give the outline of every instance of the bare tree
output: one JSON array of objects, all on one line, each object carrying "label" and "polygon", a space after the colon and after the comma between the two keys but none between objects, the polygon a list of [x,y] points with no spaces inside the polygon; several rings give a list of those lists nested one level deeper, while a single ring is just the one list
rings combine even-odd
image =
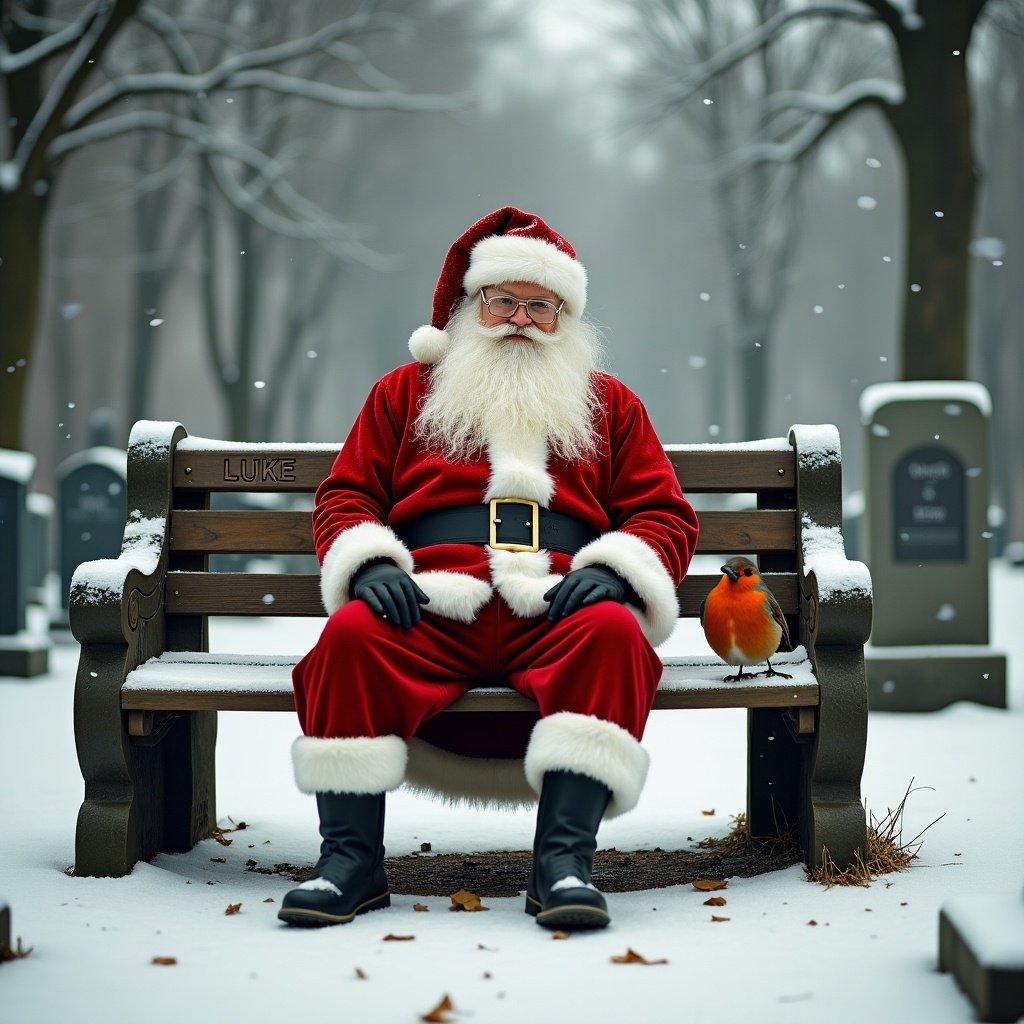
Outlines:
[{"label": "bare tree", "polygon": [[878,31],[899,72],[897,79],[867,77],[826,94],[814,90],[812,82],[777,92],[765,98],[773,116],[759,136],[738,147],[722,170],[736,172],[761,163],[785,163],[800,160],[854,112],[871,106],[881,111],[892,129],[904,157],[907,279],[901,336],[901,375],[906,379],[954,379],[966,376],[966,343],[968,256],[976,188],[966,57],[974,28],[986,7],[1020,0],[918,0],[917,4],[872,0],[846,0],[783,6],[698,66],[681,68],[677,80],[665,86],[657,100],[665,112],[678,108],[730,69],[740,66],[813,23],[860,26],[865,33]]},{"label": "bare tree", "polygon": [[[1024,348],[1019,341],[1024,333],[1024,298],[1014,273],[1014,255],[1024,243],[1024,204],[1020,188],[1020,169],[1024,162],[1024,5],[993,7],[992,23],[983,26],[977,58],[972,67],[977,85],[975,92],[979,150],[985,169],[985,181],[972,250],[972,321],[973,363],[980,379],[986,383],[993,397],[993,436],[998,439],[1024,438],[1024,407],[1019,398],[1019,383],[1024,377]],[[994,501],[1005,511],[1004,536],[1007,541],[1024,541],[1024,478],[1018,443],[994,443],[992,453]]]},{"label": "bare tree", "polygon": [[716,215],[730,276],[731,345],[737,364],[733,378],[742,382],[736,395],[740,437],[759,437],[765,433],[772,330],[785,300],[785,280],[800,233],[803,184],[814,153],[808,150],[785,162],[766,161],[736,162],[735,153],[780,117],[772,99],[799,86],[821,92],[843,87],[865,65],[857,41],[823,24],[811,25],[797,40],[785,39],[751,53],[748,59],[711,77],[693,100],[684,104],[671,99],[686,68],[705,68],[745,37],[753,26],[767,23],[784,11],[784,0],[749,0],[724,4],[708,0],[638,0],[630,5],[633,15],[623,43],[633,49],[636,68],[628,77],[630,91],[640,96],[633,110],[648,108],[655,123],[682,115],[687,125],[703,142],[706,159],[704,173],[710,175],[716,200]]},{"label": "bare tree", "polygon": [[[49,198],[59,173],[75,153],[93,144],[139,132],[158,132],[203,155],[211,184],[229,202],[262,227],[287,237],[314,242],[338,260],[366,259],[370,253],[356,229],[301,194],[292,182],[290,162],[262,149],[240,133],[235,119],[219,117],[210,99],[216,94],[276,96],[353,111],[382,110],[435,111],[453,108],[459,102],[452,97],[407,94],[374,82],[336,84],[328,74],[316,79],[301,71],[309,57],[320,56],[328,65],[360,66],[359,40],[401,24],[371,0],[351,3],[352,13],[284,42],[270,38],[250,49],[228,49],[224,59],[204,61],[211,37],[231,38],[229,27],[216,19],[217,5],[190,5],[190,14],[174,17],[150,0],[91,0],[86,4],[40,0],[0,0],[0,67],[7,115],[0,143],[0,299],[5,321],[0,337],[0,447],[19,447],[28,372],[36,339]],[[105,79],[96,68],[129,25],[144,27],[167,60],[162,70],[120,70]],[[181,97],[184,109],[164,102],[170,97]],[[245,12],[249,3],[223,6]]]}]

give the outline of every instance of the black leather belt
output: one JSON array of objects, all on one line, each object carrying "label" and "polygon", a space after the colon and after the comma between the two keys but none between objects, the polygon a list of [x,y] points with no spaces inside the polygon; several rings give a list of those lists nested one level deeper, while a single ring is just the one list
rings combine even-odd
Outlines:
[{"label": "black leather belt", "polygon": [[516,498],[494,498],[487,504],[449,507],[426,513],[395,528],[396,532],[410,550],[432,545],[459,543],[484,544],[494,550],[529,551],[548,549],[573,554],[600,534],[598,530],[577,518],[540,507],[536,501]]}]

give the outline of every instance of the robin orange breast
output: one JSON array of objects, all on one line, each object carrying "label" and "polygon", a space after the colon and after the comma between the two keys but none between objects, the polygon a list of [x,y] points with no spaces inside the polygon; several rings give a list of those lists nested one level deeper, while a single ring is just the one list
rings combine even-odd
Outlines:
[{"label": "robin orange breast", "polygon": [[[725,676],[725,681],[736,681],[760,675],[792,677],[772,668],[769,658],[777,652],[783,640],[788,650],[792,647],[786,622],[777,600],[763,581],[755,564],[745,557],[734,557],[722,566],[723,577],[705,598],[700,611],[701,623],[710,646],[727,664],[739,666],[738,673]],[[767,661],[768,670],[758,673],[744,673],[743,666]]]}]

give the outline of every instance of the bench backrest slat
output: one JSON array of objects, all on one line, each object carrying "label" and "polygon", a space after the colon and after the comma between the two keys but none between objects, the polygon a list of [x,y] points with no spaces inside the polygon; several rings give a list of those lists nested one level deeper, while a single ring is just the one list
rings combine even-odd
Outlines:
[{"label": "bench backrest slat", "polygon": [[[175,510],[172,522],[170,543],[172,551],[245,554],[308,554],[313,552],[309,512],[304,510]],[[737,553],[793,550],[796,536],[795,512],[789,510],[698,511],[700,531],[697,554]]]},{"label": "bench backrest slat", "polygon": [[[288,615],[314,617],[326,615],[321,603],[319,575],[314,574],[224,573],[170,572],[166,579],[165,608],[167,615]],[[678,590],[681,616],[695,617],[705,596],[721,577],[717,575],[689,575]],[[785,614],[796,614],[798,609],[796,574],[782,573],[765,573],[764,578],[776,596]]]},{"label": "bench backrest slat", "polygon": [[[313,492],[330,471],[339,449],[308,450],[251,445],[218,449],[177,449],[174,455],[173,486],[180,489],[231,492]],[[795,486],[795,458],[792,451],[747,449],[733,450],[669,447],[668,456],[686,493],[739,493],[786,489]]]}]

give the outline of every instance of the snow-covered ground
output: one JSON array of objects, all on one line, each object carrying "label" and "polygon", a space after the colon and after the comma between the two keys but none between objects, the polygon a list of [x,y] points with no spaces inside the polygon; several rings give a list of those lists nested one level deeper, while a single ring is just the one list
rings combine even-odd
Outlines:
[{"label": "snow-covered ground", "polygon": [[[1010,711],[962,703],[935,714],[871,714],[863,792],[869,811],[881,818],[916,781],[904,818],[904,840],[944,814],[925,834],[919,859],[907,872],[882,878],[868,888],[822,888],[806,881],[800,867],[728,883],[725,907],[711,909],[690,885],[609,895],[614,924],[604,931],[556,941],[522,912],[522,898],[486,898],[487,913],[449,913],[447,897],[395,896],[390,910],[359,917],[352,925],[310,931],[285,928],[274,916],[289,881],[247,871],[244,861],[310,863],[316,855],[315,806],[293,788],[288,751],[297,728],[290,715],[222,714],[218,758],[219,823],[247,822],[228,848],[208,839],[186,855],[160,857],[122,879],[74,878],[64,873],[73,860],[75,819],[82,792],[71,728],[76,647],[55,648],[48,676],[32,680],[0,679],[0,896],[12,906],[13,932],[32,953],[0,967],[0,1018],[5,1022],[179,1022],[186,1019],[415,1022],[448,994],[454,1021],[618,1024],[633,1021],[765,1022],[967,1022],[975,1015],[950,976],[937,973],[938,909],[952,897],[1021,899],[1024,874],[1024,651],[1019,610],[1024,604],[1024,570],[993,562],[993,644],[1010,653]],[[653,756],[648,785],[637,811],[602,827],[601,846],[682,848],[692,838],[726,834],[744,803],[744,712],[713,711],[653,715],[645,741]],[[390,855],[414,852],[430,841],[433,853],[526,849],[532,839],[532,814],[458,810],[401,792],[390,798],[386,844]],[[308,647],[317,625],[233,621],[218,626],[214,641],[223,649],[286,651]],[[629,949],[664,965],[620,964],[611,960]],[[387,934],[416,936],[410,941],[385,941]]]}]

